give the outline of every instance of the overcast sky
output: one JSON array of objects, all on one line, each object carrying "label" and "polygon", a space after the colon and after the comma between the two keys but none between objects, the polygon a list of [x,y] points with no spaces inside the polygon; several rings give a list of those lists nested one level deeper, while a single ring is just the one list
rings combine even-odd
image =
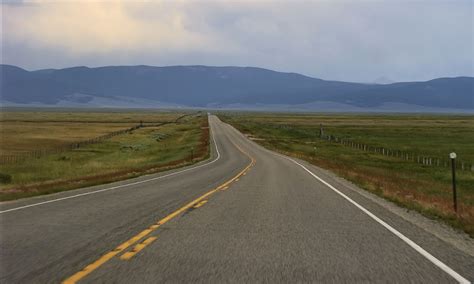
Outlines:
[{"label": "overcast sky", "polygon": [[93,67],[107,65],[153,65],[157,66],[176,65],[256,66],[281,71],[296,72],[325,79],[366,82],[372,82],[381,76],[396,81],[426,80],[438,77],[455,76],[474,76],[474,0],[423,1],[267,1],[100,1],[2,1],[2,63],[17,65],[26,69],[59,68],[82,65]]}]

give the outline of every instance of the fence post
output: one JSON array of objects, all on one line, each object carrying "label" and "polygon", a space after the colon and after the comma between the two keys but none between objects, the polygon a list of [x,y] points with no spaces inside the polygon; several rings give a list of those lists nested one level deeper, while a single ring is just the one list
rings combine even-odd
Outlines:
[{"label": "fence post", "polygon": [[454,210],[457,214],[457,202],[456,183],[456,177],[455,173],[456,169],[456,153],[454,152],[450,153],[450,154],[452,169],[452,180],[453,196],[453,200]]}]

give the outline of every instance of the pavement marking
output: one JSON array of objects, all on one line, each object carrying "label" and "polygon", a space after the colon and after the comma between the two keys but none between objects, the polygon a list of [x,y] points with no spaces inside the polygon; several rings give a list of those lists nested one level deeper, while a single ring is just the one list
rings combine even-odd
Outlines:
[{"label": "pavement marking", "polygon": [[157,237],[150,237],[143,241],[143,242],[136,245],[135,246],[132,251],[124,253],[121,257],[120,255],[120,259],[125,260],[129,260],[148,245],[157,239]]},{"label": "pavement marking", "polygon": [[301,167],[316,179],[344,198],[365,213],[374,220],[398,237],[415,250],[435,265],[441,269],[452,277],[460,283],[467,284],[471,282],[465,278],[448,266],[429,253],[417,244],[404,235],[394,228],[389,225],[369,211],[347,196],[338,190],[330,184],[319,177],[308,169],[303,165],[295,160],[289,157],[282,154],[277,153],[266,148],[249,139],[246,137],[232,126],[227,123],[227,126],[249,143],[269,153],[274,155],[279,156],[292,162],[296,164]]},{"label": "pavement marking", "polygon": [[435,265],[441,269],[452,277],[460,283],[467,284],[471,282],[462,276],[438,259],[425,250],[413,241],[385,222],[372,213],[368,210],[356,202],[324,180],[315,174],[303,165],[295,160],[285,156],[278,154],[276,154],[287,159],[291,161],[296,164],[302,168],[316,179],[344,198],[388,230],[407,244]]},{"label": "pavement marking", "polygon": [[[250,144],[255,145],[261,149],[265,151],[274,155],[279,156],[292,162],[296,164],[302,168],[316,179],[325,185],[348,201],[384,227],[407,244],[424,257],[436,266],[452,277],[458,282],[464,284],[468,284],[472,282],[465,278],[441,261],[435,257],[425,250],[420,246],[397,230],[385,222],[356,202],[324,180],[315,174],[303,165],[295,160],[289,157],[272,151],[267,149],[260,145],[250,140],[244,136],[244,139],[250,142]],[[242,135],[238,130],[229,125],[231,128],[239,134]]]},{"label": "pavement marking", "polygon": [[207,163],[176,172],[161,176],[140,181],[134,182],[128,184],[120,185],[98,190],[79,194],[60,198],[50,200],[22,206],[0,211],[0,215],[5,213],[19,210],[37,206],[56,202],[70,199],[89,195],[103,192],[115,189],[141,184],[161,179],[179,174],[200,168],[212,164],[218,160],[219,160],[221,156],[214,137],[214,132],[212,132],[212,138],[215,148],[217,155],[215,159]]},{"label": "pavement marking", "polygon": [[113,250],[105,254],[95,261],[62,282],[65,284],[71,284],[75,283],[83,278],[126,249],[140,240],[166,223],[177,216],[206,199],[211,195],[220,190],[226,187],[240,177],[256,163],[256,160],[246,152],[242,150],[239,146],[232,142],[237,149],[250,158],[251,162],[241,171],[235,176],[229,180],[217,187],[202,195],[196,199],[188,203],[179,209],[170,214],[149,227],[120,245]]},{"label": "pavement marking", "polygon": [[193,208],[197,209],[198,208],[202,206],[208,202],[208,200],[202,200],[202,201],[194,205]]}]

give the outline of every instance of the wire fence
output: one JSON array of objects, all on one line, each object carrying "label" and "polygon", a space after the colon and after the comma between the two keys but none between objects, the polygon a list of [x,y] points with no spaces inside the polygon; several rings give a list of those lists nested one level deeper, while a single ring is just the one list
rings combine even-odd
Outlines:
[{"label": "wire fence", "polygon": [[41,149],[14,154],[8,155],[0,155],[0,165],[19,163],[29,159],[36,158],[40,158],[48,155],[60,153],[73,150],[89,145],[100,143],[111,138],[116,136],[130,133],[135,130],[142,128],[149,127],[157,127],[162,126],[167,124],[178,123],[186,117],[196,115],[196,112],[191,114],[185,114],[177,118],[173,121],[169,121],[156,123],[145,123],[141,120],[139,124],[129,128],[116,131],[105,134],[100,136],[85,140],[73,142],[52,148],[48,149]]},{"label": "wire fence", "polygon": [[[434,156],[411,152],[395,149],[390,148],[373,146],[358,142],[354,141],[351,139],[343,139],[333,135],[323,135],[318,136],[323,140],[334,143],[338,143],[344,146],[359,150],[373,153],[378,154],[383,156],[392,157],[412,162],[426,166],[441,167],[451,167],[451,161],[448,157],[444,158]],[[471,162],[464,161],[456,158],[456,166],[459,170],[466,171],[474,171],[474,164]]]},{"label": "wire fence", "polygon": [[[337,143],[343,146],[362,151],[369,152],[383,156],[391,157],[423,165],[423,166],[438,167],[442,167],[446,168],[451,167],[451,160],[448,156],[449,153],[446,153],[446,157],[442,157],[396,149],[370,145],[356,141],[352,138],[348,137],[343,138],[326,133],[322,128],[318,129],[319,133],[313,129],[299,129],[287,124],[281,124],[279,125],[272,125],[272,127],[277,129],[281,128],[292,132],[298,136],[308,139],[320,139],[332,143]],[[474,172],[474,163],[460,159],[455,160],[457,170]]]}]

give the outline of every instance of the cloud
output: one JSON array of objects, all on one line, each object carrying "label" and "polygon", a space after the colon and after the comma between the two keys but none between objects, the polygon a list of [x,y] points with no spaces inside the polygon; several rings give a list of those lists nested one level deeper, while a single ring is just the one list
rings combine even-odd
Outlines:
[{"label": "cloud", "polygon": [[[5,25],[4,31],[8,40],[17,41],[40,47],[45,47],[63,50],[71,54],[83,54],[96,53],[100,54],[117,51],[157,50],[168,50],[185,51],[200,49],[213,50],[215,39],[208,35],[187,29],[186,15],[170,2],[132,3],[110,1],[100,2],[87,1],[77,2],[45,2],[37,1],[28,5],[4,5]],[[154,13],[150,15],[149,8]]]},{"label": "cloud", "polygon": [[421,80],[444,76],[469,75],[474,77],[473,5],[471,1],[386,1],[143,1],[139,2],[125,1],[74,1],[46,2],[40,1],[3,5],[3,27],[2,32],[3,62],[17,64],[29,68],[63,67],[75,65],[99,65],[136,64],[161,65],[191,64],[257,66],[286,71],[300,72],[321,78],[357,81],[370,81],[383,75],[393,80]]}]

